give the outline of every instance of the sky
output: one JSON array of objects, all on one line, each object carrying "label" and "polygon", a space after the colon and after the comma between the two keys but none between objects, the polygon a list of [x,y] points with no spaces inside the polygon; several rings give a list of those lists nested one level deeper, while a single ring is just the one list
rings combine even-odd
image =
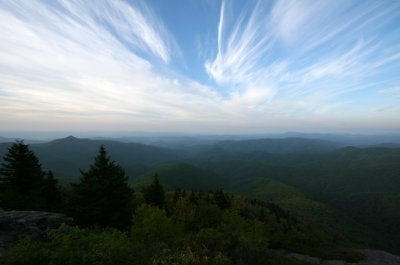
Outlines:
[{"label": "sky", "polygon": [[273,133],[289,131],[316,132],[400,132],[400,1],[394,0],[295,0],[261,1],[223,0],[149,0],[145,1],[111,0],[0,0],[0,131],[132,131],[198,133]]}]

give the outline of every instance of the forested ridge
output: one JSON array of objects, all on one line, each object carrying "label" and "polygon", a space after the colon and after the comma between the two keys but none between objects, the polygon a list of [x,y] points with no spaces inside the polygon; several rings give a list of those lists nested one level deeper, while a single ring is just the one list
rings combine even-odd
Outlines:
[{"label": "forested ridge", "polygon": [[[399,254],[400,192],[400,149],[377,147],[362,148],[356,147],[337,148],[331,142],[306,140],[291,138],[286,141],[258,140],[219,143],[186,150],[169,149],[138,144],[127,144],[110,141],[99,141],[69,137],[49,143],[27,145],[22,142],[11,144],[0,144],[0,152],[5,157],[1,169],[1,208],[8,210],[40,210],[64,212],[73,217],[77,226],[63,226],[50,232],[48,241],[37,241],[26,237],[9,249],[2,259],[5,264],[304,264],[299,261],[279,254],[282,249],[315,257],[353,261],[361,260],[363,256],[352,249],[361,248],[376,248]],[[23,190],[29,204],[17,200],[22,186]],[[28,175],[30,185],[19,186]],[[67,173],[59,174],[64,168],[68,168]],[[24,157],[25,163],[15,163]],[[33,173],[26,168],[36,168]],[[308,146],[302,154],[303,145]]]}]

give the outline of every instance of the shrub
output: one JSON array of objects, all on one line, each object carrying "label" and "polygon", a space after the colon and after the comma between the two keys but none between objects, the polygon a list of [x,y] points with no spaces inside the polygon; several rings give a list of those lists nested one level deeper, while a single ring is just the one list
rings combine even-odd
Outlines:
[{"label": "shrub", "polygon": [[3,265],[44,265],[48,264],[55,265],[89,265],[94,264],[99,265],[136,264],[135,252],[131,246],[129,239],[124,233],[114,229],[97,230],[81,229],[81,228],[62,225],[60,228],[50,231],[50,240],[45,242],[37,242],[28,237],[24,238],[12,246],[5,254],[2,259]]}]

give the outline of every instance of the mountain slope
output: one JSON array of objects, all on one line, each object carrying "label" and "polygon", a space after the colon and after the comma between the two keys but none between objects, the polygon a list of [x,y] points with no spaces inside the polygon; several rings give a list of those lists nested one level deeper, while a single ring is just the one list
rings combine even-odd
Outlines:
[{"label": "mountain slope", "polygon": [[214,146],[218,149],[222,149],[228,152],[247,153],[256,152],[260,151],[261,152],[276,154],[299,153],[321,153],[333,150],[338,146],[332,142],[315,139],[291,138],[284,138],[282,139],[257,139],[253,140],[231,141],[225,141],[217,144]]},{"label": "mountain slope", "polygon": [[[121,165],[125,170],[128,176],[132,178],[136,177],[144,173],[154,166],[170,161],[174,161],[180,159],[182,155],[180,152],[170,149],[156,147],[133,143],[124,143],[106,140],[99,140],[79,139],[71,136],[69,137],[55,140],[47,143],[35,144],[31,144],[30,147],[38,157],[45,170],[52,170],[57,177],[63,182],[67,182],[76,179],[80,175],[79,170],[86,170],[93,160],[101,144],[105,146],[111,158]],[[4,155],[11,144],[0,144],[0,155]]]},{"label": "mountain slope", "polygon": [[201,190],[206,191],[210,189],[222,188],[225,183],[224,178],[221,177],[210,171],[194,166],[184,163],[178,163],[166,165],[156,168],[142,176],[132,182],[133,185],[136,190],[140,189],[145,186],[150,184],[153,180],[155,174],[157,174],[160,182],[164,187],[167,191],[172,191],[179,187],[180,188],[188,190]]}]

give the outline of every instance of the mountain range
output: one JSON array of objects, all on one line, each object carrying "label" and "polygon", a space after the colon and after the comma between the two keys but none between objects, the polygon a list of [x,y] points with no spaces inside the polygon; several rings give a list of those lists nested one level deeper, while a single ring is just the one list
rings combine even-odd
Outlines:
[{"label": "mountain range", "polygon": [[[124,168],[136,192],[150,183],[156,173],[165,189],[171,191],[178,187],[188,190],[206,190],[220,188],[240,196],[247,196],[276,203],[307,223],[325,236],[334,239],[347,240],[365,247],[374,247],[400,254],[400,156],[400,150],[395,143],[368,147],[343,146],[343,143],[325,139],[314,139],[291,137],[278,139],[272,138],[211,141],[202,144],[198,142],[191,146],[186,142],[175,148],[117,141],[106,139],[80,139],[72,136],[43,143],[31,143],[30,147],[38,157],[44,169],[53,171],[55,175],[66,188],[70,182],[76,182],[80,175],[80,170],[86,170],[93,161],[100,145],[104,144],[112,159]],[[0,143],[0,156],[4,155],[12,143]]]}]

